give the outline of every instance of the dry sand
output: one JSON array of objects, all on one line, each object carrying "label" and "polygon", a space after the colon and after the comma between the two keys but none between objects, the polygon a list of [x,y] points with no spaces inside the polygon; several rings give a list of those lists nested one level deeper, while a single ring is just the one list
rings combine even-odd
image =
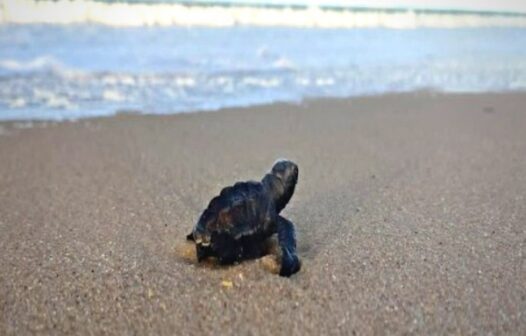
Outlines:
[{"label": "dry sand", "polygon": [[[179,334],[294,335],[313,334],[526,334],[526,94],[444,95],[419,93],[358,99],[308,101],[301,105],[281,105],[172,116],[120,115],[116,117],[46,125],[1,124],[0,145],[0,335],[20,335],[36,332],[44,334]],[[224,186],[239,180],[259,179],[278,157],[293,158],[300,166],[300,179],[296,193],[283,214],[297,224],[302,271],[288,280],[273,274],[273,256],[226,268],[194,264],[191,247],[183,240],[209,199]]]}]

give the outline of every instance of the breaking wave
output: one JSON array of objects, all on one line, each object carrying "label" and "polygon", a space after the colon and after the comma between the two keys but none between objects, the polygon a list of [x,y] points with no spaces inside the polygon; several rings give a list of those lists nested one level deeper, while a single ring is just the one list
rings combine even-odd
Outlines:
[{"label": "breaking wave", "polygon": [[246,6],[211,3],[204,5],[190,5],[184,2],[160,3],[101,2],[92,0],[80,0],[76,1],[64,0],[4,0],[0,5],[0,23],[15,23],[19,24],[36,23],[63,24],[94,23],[120,27],[131,26],[209,26],[216,27],[240,25],[333,28],[373,28],[377,27],[403,29],[422,28],[493,27],[526,27],[526,14],[495,12],[454,11],[358,8],[311,6]]},{"label": "breaking wave", "polygon": [[52,72],[65,74],[72,71],[66,67],[60,62],[54,58],[50,56],[42,56],[31,59],[25,61],[8,58],[0,59],[0,75],[15,74],[33,73],[44,72]]},{"label": "breaking wave", "polygon": [[148,113],[171,113],[200,110],[213,110],[224,107],[245,106],[280,101],[299,101],[307,97],[340,97],[410,91],[426,89],[436,89],[447,92],[476,92],[526,90],[526,65],[519,69],[501,64],[479,69],[465,65],[436,64],[425,69],[414,67],[382,67],[366,69],[350,69],[306,71],[259,72],[241,73],[223,73],[210,75],[164,74],[84,73],[71,74],[49,73],[3,77],[0,89],[0,119],[25,119],[25,114],[32,119],[68,119],[98,115],[110,115],[121,109],[144,111]]}]

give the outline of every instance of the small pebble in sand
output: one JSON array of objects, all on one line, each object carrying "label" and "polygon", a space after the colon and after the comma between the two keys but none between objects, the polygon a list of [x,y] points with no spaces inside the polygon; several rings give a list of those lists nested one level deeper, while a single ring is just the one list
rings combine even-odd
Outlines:
[{"label": "small pebble in sand", "polygon": [[152,290],[153,289],[148,288],[148,292],[147,293],[148,299],[151,299],[154,295],[154,294]]},{"label": "small pebble in sand", "polygon": [[232,288],[233,286],[233,282],[228,280],[223,280],[221,283],[222,287],[228,288]]}]

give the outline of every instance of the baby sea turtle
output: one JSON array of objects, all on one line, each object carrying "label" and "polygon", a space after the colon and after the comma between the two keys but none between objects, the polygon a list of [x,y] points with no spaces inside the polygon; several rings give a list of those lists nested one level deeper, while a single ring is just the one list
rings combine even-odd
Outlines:
[{"label": "baby sea turtle", "polygon": [[300,263],[296,253],[296,242],[294,225],[290,221],[279,215],[293,195],[298,178],[298,166],[290,160],[279,160],[273,166],[270,172],[266,174],[260,182],[253,181],[239,182],[223,189],[218,196],[214,197],[201,215],[193,231],[186,238],[195,242],[198,262],[210,256],[216,257],[221,264],[229,264],[246,259],[255,258],[263,256],[265,241],[276,232],[282,253],[280,276],[289,276],[299,271]]}]

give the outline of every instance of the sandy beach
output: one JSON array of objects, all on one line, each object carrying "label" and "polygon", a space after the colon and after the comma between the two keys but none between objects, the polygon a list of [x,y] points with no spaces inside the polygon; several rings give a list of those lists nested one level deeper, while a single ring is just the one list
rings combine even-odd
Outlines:
[{"label": "sandy beach", "polygon": [[[50,334],[101,335],[105,334],[172,335],[230,334],[234,335],[403,334],[526,334],[526,93],[450,95],[421,92],[367,98],[310,100],[298,105],[285,104],[166,116],[120,114],[115,117],[58,123],[0,123],[0,335]],[[225,186],[241,180],[260,179],[277,158],[286,157],[299,163],[300,175],[296,193],[283,214],[296,225],[302,270],[289,279],[273,274],[276,264],[272,255],[230,267],[195,264],[192,247],[184,239],[209,200]]]}]

